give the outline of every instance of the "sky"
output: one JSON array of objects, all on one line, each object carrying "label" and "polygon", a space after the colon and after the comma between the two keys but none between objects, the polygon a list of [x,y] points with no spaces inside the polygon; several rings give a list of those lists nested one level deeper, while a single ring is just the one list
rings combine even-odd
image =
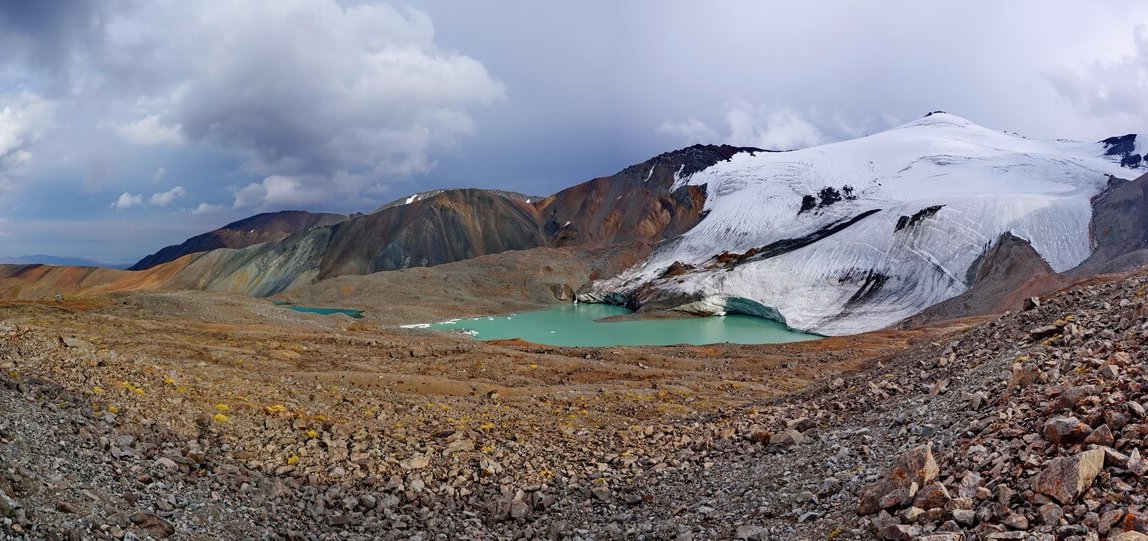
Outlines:
[{"label": "sky", "polygon": [[383,203],[423,190],[453,187],[499,188],[541,196],[693,143],[727,143],[775,149],[799,148],[867,135],[942,109],[988,127],[1035,137],[1094,140],[1125,133],[1148,133],[1148,2],[1125,0],[1086,3],[1066,0],[925,2],[590,0],[421,1],[251,0],[62,0],[50,2],[0,0],[0,257],[42,253],[123,263],[254,213],[290,209],[351,213],[369,212]]}]

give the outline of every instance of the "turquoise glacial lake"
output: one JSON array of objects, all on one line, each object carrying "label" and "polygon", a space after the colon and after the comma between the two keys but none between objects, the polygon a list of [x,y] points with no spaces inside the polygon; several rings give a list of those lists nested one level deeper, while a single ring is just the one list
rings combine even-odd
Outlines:
[{"label": "turquoise glacial lake", "polygon": [[632,313],[627,308],[604,304],[568,304],[545,310],[507,315],[455,320],[428,325],[430,329],[467,332],[479,340],[520,339],[535,343],[559,346],[622,346],[731,343],[749,344],[782,343],[817,339],[821,336],[792,331],[776,321],[744,315],[650,320],[596,321],[603,318]]},{"label": "turquoise glacial lake", "polygon": [[332,308],[323,308],[299,306],[290,305],[289,308],[294,311],[306,313],[312,313],[324,315],[340,314],[344,314],[354,318],[362,318],[363,311],[359,310]]}]

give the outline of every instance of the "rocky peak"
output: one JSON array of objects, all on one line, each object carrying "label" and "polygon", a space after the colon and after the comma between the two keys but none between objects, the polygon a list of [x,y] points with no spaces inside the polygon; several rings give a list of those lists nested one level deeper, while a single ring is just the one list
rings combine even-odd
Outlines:
[{"label": "rocky peak", "polygon": [[679,178],[688,176],[705,169],[719,162],[728,160],[738,153],[745,152],[772,152],[763,149],[752,147],[741,147],[724,144],[720,145],[710,145],[696,144],[691,146],[661,154],[641,163],[628,167],[620,172],[618,176],[648,175],[652,167],[662,166],[675,172]]}]

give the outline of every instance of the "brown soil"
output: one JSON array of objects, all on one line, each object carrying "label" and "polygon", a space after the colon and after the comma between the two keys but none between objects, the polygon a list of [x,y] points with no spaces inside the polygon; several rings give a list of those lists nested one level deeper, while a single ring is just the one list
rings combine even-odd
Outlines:
[{"label": "brown soil", "polygon": [[[426,452],[449,434],[468,434],[477,439],[475,454],[501,460],[507,471],[501,485],[535,486],[539,475],[576,471],[582,461],[599,459],[601,445],[619,433],[644,426],[689,426],[693,419],[720,417],[732,425],[752,423],[761,401],[796,393],[843,374],[860,371],[917,342],[937,340],[963,325],[926,331],[889,331],[794,344],[750,346],[719,344],[705,346],[578,348],[544,346],[520,341],[478,342],[462,337],[386,326],[389,315],[363,319],[298,313],[250,297],[202,292],[144,292],[71,297],[62,300],[0,301],[0,319],[10,332],[0,345],[18,360],[4,364],[12,381],[46,384],[114,427],[115,434],[133,434],[141,442],[199,442],[218,454],[218,464],[230,464],[302,490],[340,482],[330,472],[347,467],[363,478],[342,486],[365,488],[399,469],[395,464]],[[387,454],[352,464],[314,444],[342,434],[377,434]],[[503,449],[550,449],[519,465]],[[220,528],[275,528],[275,515]],[[56,515],[40,513],[26,526],[44,531],[72,526],[42,523]],[[176,529],[206,532],[193,518],[176,511]],[[331,526],[292,519],[293,528],[325,530]],[[588,500],[566,497],[559,506],[584,506]],[[257,504],[243,502],[243,514],[259,514]],[[401,313],[429,317],[409,306],[397,309]],[[205,466],[217,476],[231,466]],[[33,496],[24,505],[50,505]],[[182,456],[195,458],[198,447],[189,447]],[[446,520],[464,520],[465,515],[446,513]],[[120,528],[112,515],[104,527]],[[110,512],[94,509],[89,513],[96,518]],[[559,516],[578,516],[571,510]]]}]

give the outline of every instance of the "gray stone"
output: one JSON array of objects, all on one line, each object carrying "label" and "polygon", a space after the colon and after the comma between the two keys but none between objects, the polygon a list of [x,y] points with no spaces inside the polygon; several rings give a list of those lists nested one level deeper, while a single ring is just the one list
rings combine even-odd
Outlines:
[{"label": "gray stone", "polygon": [[753,525],[742,525],[737,527],[734,533],[734,539],[750,541],[765,541],[768,537],[765,529],[759,526]]},{"label": "gray stone", "polygon": [[171,523],[155,514],[148,512],[139,512],[132,515],[129,519],[132,523],[145,530],[154,537],[160,539],[168,537],[175,533],[175,528]]},{"label": "gray stone", "polygon": [[929,534],[921,535],[915,538],[915,541],[965,541],[965,537],[963,534],[956,532],[938,532]]},{"label": "gray stone", "polygon": [[1023,514],[1015,513],[1011,513],[1002,520],[1002,524],[1015,530],[1028,530],[1030,526],[1028,519]]},{"label": "gray stone", "polygon": [[878,532],[878,538],[889,541],[911,541],[917,537],[921,532],[921,527],[909,525],[897,524],[899,525],[890,525],[883,528]]},{"label": "gray stone", "polygon": [[770,440],[770,446],[774,448],[790,448],[805,443],[806,439],[799,431],[792,429],[788,429],[773,436]]},{"label": "gray stone", "polygon": [[0,488],[0,517],[9,517],[13,515],[16,510],[21,508],[21,505],[15,500],[10,497]]},{"label": "gray stone", "polygon": [[521,500],[514,500],[511,504],[509,513],[512,519],[519,519],[525,517],[525,516],[529,510],[529,506]]},{"label": "gray stone", "polygon": [[971,526],[975,524],[976,520],[976,515],[975,511],[967,509],[956,509],[952,511],[953,519],[959,524],[965,526]]},{"label": "gray stone", "polygon": [[1050,503],[1042,505],[1038,509],[1038,514],[1041,518],[1042,523],[1048,526],[1056,527],[1060,525],[1060,521],[1064,514],[1061,506],[1054,503]]}]

